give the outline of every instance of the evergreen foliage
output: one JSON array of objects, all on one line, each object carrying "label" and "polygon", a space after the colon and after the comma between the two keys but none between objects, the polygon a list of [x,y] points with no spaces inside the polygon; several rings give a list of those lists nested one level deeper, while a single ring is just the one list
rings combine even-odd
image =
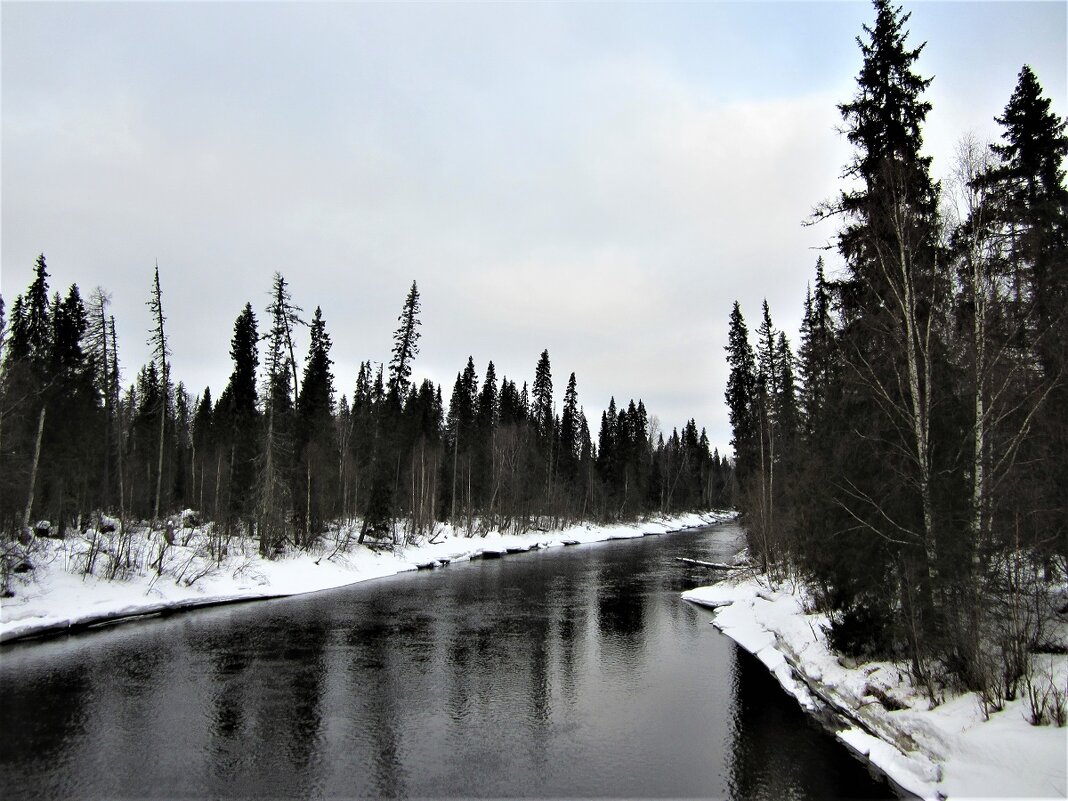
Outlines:
[{"label": "evergreen foliage", "polygon": [[548,350],[541,351],[531,384],[500,377],[491,360],[480,383],[472,356],[458,375],[446,407],[440,385],[411,382],[413,360],[418,352],[420,302],[414,281],[404,303],[390,364],[360,362],[351,399],[336,398],[331,339],[320,307],[313,313],[302,378],[296,368],[294,331],[304,323],[281,274],[273,275],[265,335],[261,338],[252,304],[246,303],[235,320],[230,344],[231,374],[217,399],[209,386],[195,399],[180,381],[172,385],[158,266],[153,271],[150,299],[153,357],[122,392],[114,319],[107,314],[109,297],[99,288],[85,305],[77,287],[50,296],[46,262],[41,256],[26,294],[17,296],[4,319],[0,373],[2,531],[11,536],[43,516],[62,529],[101,512],[127,519],[155,520],[190,506],[212,527],[212,554],[221,560],[234,537],[255,537],[264,556],[280,554],[287,545],[312,548],[331,527],[361,520],[361,542],[394,546],[400,537],[430,536],[439,522],[448,521],[474,535],[494,528],[519,531],[591,518],[610,519],[727,504],[733,466],[710,453],[708,440],[692,420],[669,442],[651,439],[648,414],[640,399],[618,409],[612,398],[596,448],[578,397],[577,376],[570,372],[559,416],[555,410]]},{"label": "evergreen foliage", "polygon": [[394,344],[390,366],[390,390],[402,398],[406,392],[412,369],[412,362],[418,353],[418,341],[421,335],[418,329],[421,324],[418,316],[421,309],[417,285],[414,280],[405,301],[402,312],[398,319],[400,325],[394,334]]},{"label": "evergreen foliage", "polygon": [[[934,702],[947,681],[978,690],[991,708],[1025,683],[1026,652],[1039,647],[1054,577],[1068,559],[1063,486],[1068,482],[1068,407],[1065,352],[1068,300],[1068,194],[1064,188],[1065,123],[1053,114],[1032,70],[1025,65],[1003,115],[996,118],[1004,133],[987,155],[965,140],[955,181],[957,216],[939,214],[954,198],[930,177],[930,159],[922,153],[922,128],[932,106],[922,98],[930,82],[915,70],[923,48],[907,45],[909,16],[885,0],[875,0],[876,22],[858,39],[863,59],[854,99],[839,106],[854,154],[846,169],[847,186],[835,201],[817,207],[815,219],[837,218],[840,273],[828,281],[821,258],[804,301],[799,352],[795,361],[785,334],[775,330],[766,302],[753,345],[737,302],[729,319],[727,360],[730,369],[726,397],[734,434],[738,502],[746,518],[751,548],[773,581],[788,573],[808,583],[814,603],[829,615],[831,645],[852,656],[901,659]],[[668,439],[664,453],[686,449],[694,434],[689,429]]]}]

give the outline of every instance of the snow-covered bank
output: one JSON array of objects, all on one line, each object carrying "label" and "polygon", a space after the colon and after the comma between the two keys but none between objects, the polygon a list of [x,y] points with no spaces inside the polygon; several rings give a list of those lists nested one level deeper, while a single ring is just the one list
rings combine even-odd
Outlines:
[{"label": "snow-covered bank", "polygon": [[[996,797],[1065,797],[1068,787],[1068,729],[1051,726],[1032,727],[1027,721],[1027,703],[1020,698],[984,720],[978,699],[971,693],[949,698],[933,710],[893,662],[873,662],[852,667],[843,664],[828,648],[824,633],[825,615],[804,613],[803,589],[785,584],[772,591],[754,578],[727,581],[682,593],[685,599],[717,610],[714,625],[767,666],[783,687],[808,710],[829,706],[847,726],[836,735],[907,791],[925,798]],[[1062,690],[1068,680],[1068,655],[1039,655],[1037,665],[1040,682],[1054,681]]]},{"label": "snow-covered bank", "polygon": [[147,563],[126,579],[108,581],[74,568],[84,560],[84,540],[39,539],[33,560],[34,569],[20,575],[14,596],[0,600],[0,642],[76,629],[129,617],[231,602],[278,597],[329,589],[430,566],[503,553],[508,549],[559,546],[569,543],[585,543],[663,533],[716,523],[735,517],[733,512],[706,512],[654,519],[637,523],[603,526],[583,524],[559,530],[505,536],[497,532],[470,538],[447,527],[438,527],[432,541],[384,552],[355,545],[341,552],[325,545],[316,552],[296,552],[271,560],[258,556],[252,543],[244,553],[234,548],[220,566],[198,556],[196,537],[165,549],[162,573]]}]

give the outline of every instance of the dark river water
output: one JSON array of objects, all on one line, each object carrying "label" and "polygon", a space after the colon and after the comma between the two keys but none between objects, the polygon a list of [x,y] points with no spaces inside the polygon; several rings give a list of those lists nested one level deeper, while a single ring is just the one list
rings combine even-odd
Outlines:
[{"label": "dark river water", "polygon": [[4,798],[139,797],[726,797],[740,799],[888,797],[893,793],[785,696],[760,664],[709,625],[710,613],[680,600],[679,592],[708,581],[707,572],[678,563],[674,557],[727,560],[740,548],[740,529],[730,524],[691,532],[559,549],[449,566],[433,573],[414,573],[302,597],[210,609],[116,626],[68,637],[0,649],[0,795]]}]

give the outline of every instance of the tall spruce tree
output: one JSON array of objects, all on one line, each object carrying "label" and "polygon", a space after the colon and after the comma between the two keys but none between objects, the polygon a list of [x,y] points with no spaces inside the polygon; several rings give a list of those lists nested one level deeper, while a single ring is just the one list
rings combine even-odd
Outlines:
[{"label": "tall spruce tree", "polygon": [[7,439],[17,444],[11,451],[26,454],[25,463],[15,459],[9,466],[14,469],[10,475],[26,477],[25,483],[18,490],[12,489],[12,495],[22,493],[20,528],[27,533],[34,508],[41,453],[52,388],[50,369],[51,365],[52,315],[48,294],[48,274],[45,258],[42,253],[36,260],[33,280],[25,295],[17,296],[13,304],[9,337],[4,358],[5,400],[9,408],[6,414]]},{"label": "tall spruce tree", "polygon": [[447,419],[447,436],[451,451],[450,460],[452,467],[448,482],[449,490],[448,506],[453,524],[457,521],[457,506],[463,498],[463,504],[460,508],[465,510],[470,524],[473,513],[471,492],[473,460],[476,449],[475,429],[478,410],[478,381],[473,359],[470,355],[467,364],[463,372],[457,375],[450,400]]},{"label": "tall spruce tree", "polygon": [[226,421],[226,436],[229,440],[230,478],[228,487],[232,514],[239,518],[248,517],[254,508],[255,462],[258,452],[258,424],[256,374],[259,361],[257,323],[251,304],[247,303],[235,320],[230,351],[233,367],[228,383],[220,399],[219,419]]},{"label": "tall spruce tree", "polygon": [[[1068,540],[1068,506],[1063,489],[1068,482],[1068,339],[1068,199],[1063,162],[1068,153],[1067,123],[1053,112],[1034,71],[1025,64],[1003,113],[997,120],[1002,129],[1001,142],[992,146],[996,164],[979,180],[988,187],[988,199],[998,224],[997,237],[1003,242],[1010,283],[1015,289],[1015,305],[1021,309],[1023,337],[1041,372],[1031,381],[1041,402],[1035,409],[1034,430],[1019,459],[1028,474],[1016,487],[1022,506],[1016,509],[1028,523],[1029,538],[1062,544]],[[1019,424],[1030,428],[1033,422],[1026,419]],[[1033,401],[1023,404],[1026,409],[1035,405]]]},{"label": "tall spruce tree", "polygon": [[[845,174],[854,180],[823,213],[841,214],[844,222],[837,244],[848,273],[835,287],[843,325],[839,339],[844,367],[834,413],[845,433],[829,467],[841,518],[831,529],[841,532],[839,555],[824,565],[832,571],[821,578],[836,589],[850,618],[844,626],[886,646],[895,639],[891,625],[906,620],[896,631],[907,638],[916,676],[933,692],[926,660],[942,626],[941,546],[954,535],[946,516],[948,500],[952,495],[951,466],[937,460],[949,458],[952,447],[937,448],[935,433],[951,437],[952,422],[942,417],[947,383],[944,336],[951,278],[939,250],[938,188],[929,176],[930,158],[922,155],[922,127],[931,106],[921,97],[931,82],[914,71],[921,49],[907,46],[909,16],[886,0],[875,0],[876,20],[858,40],[863,58],[854,99],[839,106],[854,153]],[[886,590],[903,588],[896,596]]]},{"label": "tall spruce tree", "polygon": [[563,400],[563,409],[560,421],[559,444],[559,462],[561,479],[565,482],[565,486],[570,486],[577,476],[581,445],[579,422],[579,412],[576,377],[573,371],[569,377]]},{"label": "tall spruce tree", "polygon": [[275,273],[271,293],[271,301],[267,308],[271,323],[267,336],[266,371],[264,392],[262,438],[258,453],[256,475],[256,523],[261,555],[272,555],[278,550],[289,529],[292,512],[291,482],[294,469],[295,429],[293,393],[296,387],[296,370],[293,355],[293,326],[302,323],[297,313],[301,310],[292,304],[285,280],[280,273]]},{"label": "tall spruce tree", "polygon": [[532,398],[531,417],[540,441],[546,442],[552,431],[553,411],[553,388],[548,350],[543,350],[536,367],[534,382],[532,388]]},{"label": "tall spruce tree", "polygon": [[726,348],[728,365],[730,370],[727,385],[726,400],[733,432],[732,443],[735,453],[736,474],[740,484],[746,486],[757,468],[758,432],[755,407],[756,397],[756,368],[754,352],[750,343],[748,331],[739,304],[735,300],[729,320],[728,341]]},{"label": "tall spruce tree", "polygon": [[163,476],[165,435],[170,397],[168,358],[170,353],[165,334],[165,317],[163,311],[158,262],[155,267],[152,292],[148,304],[153,320],[153,326],[149,340],[154,362],[158,365],[157,371],[160,376],[161,393],[159,398],[158,459],[156,473],[156,483],[153,508],[153,519],[159,521],[159,515]]},{"label": "tall spruce tree", "polygon": [[44,450],[49,456],[43,473],[42,500],[49,515],[62,528],[82,511],[86,513],[97,498],[98,485],[96,478],[102,471],[100,436],[102,430],[101,397],[94,380],[93,362],[85,354],[86,339],[89,327],[87,313],[77,285],[72,285],[64,299],[53,304],[50,367],[51,422],[45,431]]},{"label": "tall spruce tree", "polygon": [[[215,433],[213,422],[213,405],[210,387],[206,387],[196,402],[191,427],[192,440],[193,482],[192,494],[194,507],[204,514],[214,505],[214,494],[205,496],[205,492],[209,487],[207,478],[213,463],[213,457],[216,446]],[[208,504],[210,499],[212,506]]]},{"label": "tall spruce tree", "polygon": [[400,324],[394,334],[392,356],[389,367],[390,373],[389,388],[398,397],[402,397],[406,394],[414,358],[418,353],[419,327],[421,323],[418,316],[421,310],[418,288],[414,279],[406,297],[402,311],[398,319]]},{"label": "tall spruce tree", "polygon": [[336,478],[332,456],[334,436],[333,416],[334,408],[334,386],[329,353],[331,345],[320,307],[316,307],[311,321],[309,350],[296,406],[299,424],[300,475],[301,492],[294,492],[294,497],[298,499],[298,546],[311,545],[320,532],[331,509],[330,503],[335,496]]}]

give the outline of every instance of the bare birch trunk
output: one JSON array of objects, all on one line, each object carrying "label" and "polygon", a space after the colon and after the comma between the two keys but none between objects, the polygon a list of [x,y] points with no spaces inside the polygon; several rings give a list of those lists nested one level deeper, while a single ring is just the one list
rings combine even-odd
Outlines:
[{"label": "bare birch trunk", "polygon": [[35,495],[35,487],[43,436],[47,407],[43,403],[39,415],[33,460],[31,464],[30,477],[27,501],[23,514],[22,525],[23,530],[28,529]]}]

